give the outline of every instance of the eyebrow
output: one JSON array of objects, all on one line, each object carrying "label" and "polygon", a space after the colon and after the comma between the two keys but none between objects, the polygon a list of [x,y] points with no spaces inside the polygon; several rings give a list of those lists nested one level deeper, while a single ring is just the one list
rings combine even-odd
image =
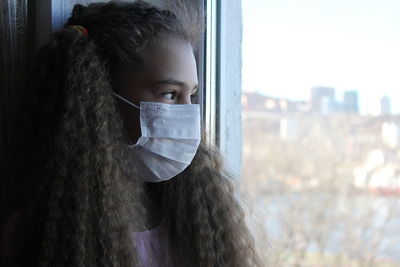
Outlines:
[{"label": "eyebrow", "polygon": [[[176,86],[185,87],[186,84],[183,82],[171,79],[164,79],[166,80],[161,80],[156,82],[156,84],[175,85]],[[197,89],[198,87],[198,85],[197,85],[192,89]]]}]

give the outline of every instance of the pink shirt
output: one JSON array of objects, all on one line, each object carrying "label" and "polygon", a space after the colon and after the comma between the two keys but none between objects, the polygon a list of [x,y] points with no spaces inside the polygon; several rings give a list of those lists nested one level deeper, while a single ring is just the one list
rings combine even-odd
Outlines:
[{"label": "pink shirt", "polygon": [[141,232],[133,232],[132,236],[136,247],[137,248],[140,266],[145,267],[173,267],[182,266],[178,262],[177,253],[173,248],[169,239],[168,234],[167,228],[164,222],[160,222],[162,223],[156,227],[152,229]]}]

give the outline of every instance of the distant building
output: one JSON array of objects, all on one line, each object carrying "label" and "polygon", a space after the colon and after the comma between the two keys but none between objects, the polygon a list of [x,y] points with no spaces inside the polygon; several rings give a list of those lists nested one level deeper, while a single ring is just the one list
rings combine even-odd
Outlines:
[{"label": "distant building", "polygon": [[346,91],[344,92],[343,107],[343,111],[346,113],[357,113],[359,112],[358,97],[358,92],[356,91]]},{"label": "distant building", "polygon": [[276,98],[267,96],[257,93],[253,93],[243,92],[241,98],[242,110],[246,112],[247,111],[258,111],[275,113],[296,112],[308,112],[309,109],[307,103],[304,101],[292,101],[287,99],[281,98]]},{"label": "distant building", "polygon": [[262,95],[257,93],[243,93],[241,97],[241,102],[243,111],[263,111],[265,108],[264,104],[265,100],[265,96]]},{"label": "distant building", "polygon": [[282,140],[289,141],[294,141],[298,140],[299,136],[299,123],[295,120],[284,118],[280,120],[280,137]]},{"label": "distant building", "polygon": [[320,113],[324,114],[329,113],[331,112],[335,102],[335,89],[331,87],[313,87],[311,90],[310,105],[311,103],[311,111],[315,113]]},{"label": "distant building", "polygon": [[325,97],[324,95],[321,100],[319,113],[326,115],[333,113],[335,113],[339,111],[338,104],[335,100],[329,97]]},{"label": "distant building", "polygon": [[389,97],[387,96],[385,96],[381,98],[381,115],[387,115],[391,113],[391,102]]},{"label": "distant building", "polygon": [[385,145],[393,149],[398,147],[399,146],[400,138],[400,127],[398,124],[390,122],[384,122],[381,127],[382,133],[382,140]]}]

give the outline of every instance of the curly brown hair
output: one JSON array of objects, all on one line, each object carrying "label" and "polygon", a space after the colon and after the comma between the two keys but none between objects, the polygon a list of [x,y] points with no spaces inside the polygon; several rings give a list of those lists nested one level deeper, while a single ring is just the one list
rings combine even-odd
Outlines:
[{"label": "curly brown hair", "polygon": [[[129,162],[123,153],[129,143],[116,102],[111,93],[120,84],[122,70],[141,67],[143,54],[148,46],[170,36],[195,43],[174,14],[154,7],[142,1],[130,2],[112,1],[107,3],[95,3],[88,6],[76,5],[66,25],[81,25],[89,31],[89,38],[69,26],[51,35],[50,41],[39,53],[35,90],[27,94],[32,101],[32,123],[35,134],[31,137],[36,149],[32,178],[35,184],[34,195],[24,221],[24,233],[15,245],[25,255],[16,261],[22,266],[139,266],[136,250],[131,239],[131,231],[145,227],[146,212],[143,202],[146,186],[132,177],[135,173],[134,162]],[[153,197],[161,203],[164,216],[167,222],[170,238],[185,266],[260,266],[250,234],[244,222],[244,214],[235,196],[230,177],[224,171],[219,154],[203,141],[191,165],[179,175],[168,181],[151,185]]]}]

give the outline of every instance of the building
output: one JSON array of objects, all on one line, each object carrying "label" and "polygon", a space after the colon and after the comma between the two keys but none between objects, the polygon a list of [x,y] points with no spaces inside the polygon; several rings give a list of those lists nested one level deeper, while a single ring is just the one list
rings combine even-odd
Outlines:
[{"label": "building", "polygon": [[389,97],[387,96],[385,96],[381,98],[381,106],[380,104],[381,109],[380,111],[381,115],[387,115],[391,113],[391,102]]},{"label": "building", "polygon": [[358,97],[358,92],[356,91],[346,91],[344,92],[343,107],[343,112],[348,113],[352,113],[356,114],[359,112]]},{"label": "building", "polygon": [[257,93],[243,92],[241,98],[242,110],[245,112],[250,111],[250,112],[254,111],[263,112],[277,113],[308,112],[309,110],[308,104],[304,101],[294,101],[283,98],[276,98],[264,95]]},{"label": "building", "polygon": [[326,114],[331,112],[335,102],[335,89],[331,87],[313,87],[311,90],[311,95],[310,99],[311,109],[312,112],[317,113]]},{"label": "building", "polygon": [[385,145],[393,149],[398,147],[400,142],[400,127],[398,124],[391,122],[384,122],[381,127],[382,133],[382,140]]}]

